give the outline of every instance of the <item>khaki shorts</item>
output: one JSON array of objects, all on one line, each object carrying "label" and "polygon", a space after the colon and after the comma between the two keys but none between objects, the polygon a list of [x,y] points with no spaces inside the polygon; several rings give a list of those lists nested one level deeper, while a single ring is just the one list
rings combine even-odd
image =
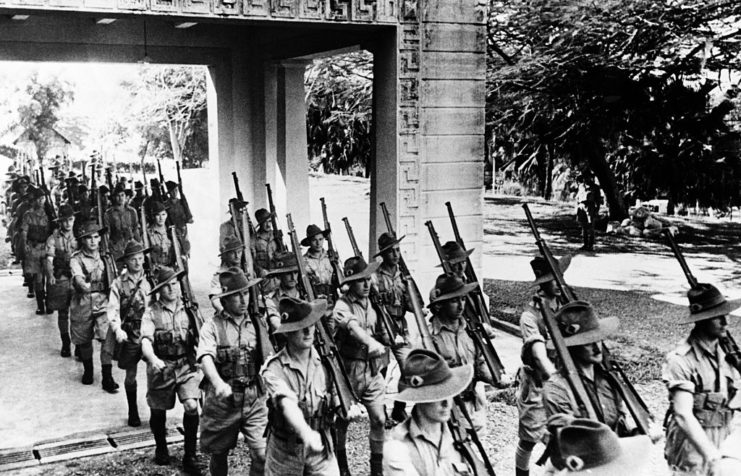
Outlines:
[{"label": "khaki shorts", "polygon": [[45,243],[30,245],[26,245],[26,254],[23,263],[23,268],[24,274],[41,274],[43,271],[43,262],[46,258]]},{"label": "khaki shorts", "polygon": [[519,415],[518,435],[520,440],[538,443],[546,436],[546,421],[547,419],[542,394],[542,386],[538,386],[532,377],[522,369],[519,370],[518,377],[520,383],[516,403]]},{"label": "khaki shorts", "polygon": [[150,364],[147,368],[147,402],[150,408],[156,410],[169,410],[174,408],[176,394],[181,403],[188,399],[198,399],[202,396],[199,386],[202,379],[201,371],[192,371],[187,359],[184,357],[173,361],[165,359],[166,368],[161,371],[156,371]]},{"label": "khaki shorts", "polygon": [[76,345],[86,344],[92,342],[94,338],[100,341],[105,341],[109,330],[109,324],[107,316],[105,313],[94,315],[81,315],[70,312],[70,332],[71,342]]},{"label": "khaki shorts", "polygon": [[201,447],[203,451],[217,454],[227,452],[236,446],[238,434],[241,430],[248,448],[255,450],[261,450],[266,448],[265,432],[268,421],[267,396],[259,395],[255,386],[249,386],[243,396],[234,395],[228,399],[217,398],[212,388],[209,384],[207,391],[200,422],[201,426]]},{"label": "khaki shorts", "polygon": [[373,405],[382,405],[385,394],[385,379],[381,372],[379,372],[372,376],[371,367],[368,361],[351,359],[342,359],[353,389],[360,402],[366,406]]}]

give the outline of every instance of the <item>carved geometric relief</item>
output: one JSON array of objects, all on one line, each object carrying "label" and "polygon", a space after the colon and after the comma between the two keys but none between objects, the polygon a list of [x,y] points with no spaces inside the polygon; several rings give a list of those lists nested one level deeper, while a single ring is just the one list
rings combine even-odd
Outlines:
[{"label": "carved geometric relief", "polygon": [[376,6],[376,17],[377,21],[382,22],[397,22],[397,0],[378,0]]},{"label": "carved geometric relief", "polygon": [[151,10],[156,11],[177,11],[178,9],[179,0],[151,0]]},{"label": "carved geometric relief", "polygon": [[214,4],[214,13],[218,14],[227,15],[238,15],[241,11],[241,0],[213,0]]},{"label": "carved geometric relief", "polygon": [[329,6],[328,19],[334,20],[345,21],[350,21],[350,0],[329,0]]},{"label": "carved geometric relief", "polygon": [[418,160],[419,146],[419,135],[416,133],[402,133],[399,137],[400,146],[401,152],[400,156],[404,156],[404,160]]},{"label": "carved geometric relief", "polygon": [[419,52],[416,50],[401,50],[399,55],[400,59],[400,75],[402,76],[415,75],[419,70]]},{"label": "carved geometric relief", "polygon": [[417,0],[402,0],[402,16],[401,21],[416,21],[418,18],[418,4]]},{"label": "carved geometric relief", "polygon": [[402,183],[411,183],[419,181],[419,167],[417,162],[407,162],[400,164],[400,174]]},{"label": "carved geometric relief", "polygon": [[419,81],[415,78],[405,78],[399,80],[400,96],[400,100],[403,105],[413,105],[419,98],[418,85]]},{"label": "carved geometric relief", "polygon": [[118,0],[118,8],[130,10],[142,10],[146,9],[146,4],[145,0]]},{"label": "carved geometric relief", "polygon": [[417,108],[399,108],[400,120],[400,131],[408,133],[414,132],[418,130],[420,126],[419,113]]},{"label": "carved geometric relief", "polygon": [[418,48],[420,41],[420,28],[418,24],[414,23],[407,23],[402,25],[401,42],[402,48]]},{"label": "carved geometric relief", "polygon": [[353,0],[353,8],[352,21],[374,21],[376,16],[376,0]]},{"label": "carved geometric relief", "polygon": [[300,17],[310,19],[324,19],[325,4],[325,0],[301,0],[300,3]]},{"label": "carved geometric relief", "polygon": [[183,12],[188,13],[209,13],[211,10],[211,2],[208,0],[181,0],[182,4],[182,8]]},{"label": "carved geometric relief", "polygon": [[269,13],[269,8],[268,4],[269,0],[244,0],[244,14],[250,16],[267,16]]},{"label": "carved geometric relief", "polygon": [[418,208],[419,204],[418,205],[417,197],[418,193],[416,188],[401,188],[400,186],[399,195],[401,206],[401,210],[409,210]]},{"label": "carved geometric relief", "polygon": [[297,10],[296,0],[271,0],[271,12],[272,16],[276,17],[285,18],[292,18],[296,16]]}]

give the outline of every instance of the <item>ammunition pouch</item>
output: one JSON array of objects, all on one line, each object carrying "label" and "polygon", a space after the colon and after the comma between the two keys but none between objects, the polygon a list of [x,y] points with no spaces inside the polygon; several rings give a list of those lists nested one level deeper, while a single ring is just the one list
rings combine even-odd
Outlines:
[{"label": "ammunition pouch", "polygon": [[[298,406],[302,413],[304,419],[311,428],[324,436],[331,427],[333,415],[326,395],[321,401],[319,407],[313,414],[309,414],[309,410],[305,401],[298,402]],[[273,405],[272,398],[268,402],[268,418],[271,435],[283,441],[296,445],[303,442],[287,423],[282,412],[276,409]],[[324,442],[326,447],[327,442]]]},{"label": "ammunition pouch", "polygon": [[368,347],[349,335],[347,331],[343,329],[338,329],[336,335],[336,342],[339,353],[343,359],[363,361],[368,362],[372,375],[376,375],[381,370],[388,366],[390,357],[387,349],[384,355],[374,358],[368,357]]},{"label": "ammunition pouch", "polygon": [[27,241],[34,244],[45,243],[48,236],[48,227],[44,225],[29,225],[28,230],[26,236]]},{"label": "ammunition pouch", "polygon": [[56,252],[52,262],[54,273],[54,277],[58,279],[63,276],[70,278],[71,276],[70,261],[70,257],[67,253],[61,252]]},{"label": "ammunition pouch", "polygon": [[104,293],[108,290],[105,282],[95,280],[97,281],[90,281],[90,292],[93,293]]},{"label": "ammunition pouch", "polygon": [[693,394],[693,413],[703,428],[718,428],[727,427],[730,423],[733,417],[734,411],[728,408],[728,400],[724,394],[717,392],[702,392]]},{"label": "ammunition pouch", "polygon": [[235,381],[237,385],[245,384],[250,385],[254,382],[258,374],[258,368],[253,349],[245,345],[239,347],[233,346],[217,346],[216,367],[221,378],[226,381]]},{"label": "ammunition pouch", "polygon": [[154,339],[154,349],[155,353],[160,359],[167,360],[174,360],[185,357],[187,352],[186,342],[178,335],[171,331],[164,331],[160,330],[155,332]]},{"label": "ammunition pouch", "polygon": [[128,334],[136,333],[140,332],[141,324],[141,317],[137,318],[127,318],[121,325],[121,329],[125,331]]}]

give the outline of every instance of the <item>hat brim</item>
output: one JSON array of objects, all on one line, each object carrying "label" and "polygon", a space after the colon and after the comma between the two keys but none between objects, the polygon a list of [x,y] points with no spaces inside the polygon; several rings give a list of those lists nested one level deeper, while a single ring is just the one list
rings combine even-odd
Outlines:
[{"label": "hat brim", "polygon": [[300,241],[300,245],[305,247],[309,247],[311,245],[310,240],[315,236],[320,234],[324,236],[326,238],[329,233],[329,231],[325,230],[320,230],[320,231],[310,236],[308,236],[304,238]]},{"label": "hat brim", "polygon": [[241,244],[240,245],[231,247],[223,250],[217,255],[220,257],[229,252],[239,250],[243,250],[245,245]]},{"label": "hat brim", "polygon": [[151,248],[145,248],[139,251],[125,254],[120,257],[115,260],[117,261],[125,261],[126,259],[139,253],[146,254],[151,252]]},{"label": "hat brim", "polygon": [[[467,261],[472,253],[474,252],[475,248],[471,248],[473,249],[466,250],[465,253],[466,257],[459,257],[448,260],[444,260],[448,263],[451,264],[456,264],[465,261]],[[442,267],[442,263],[437,265],[436,266],[437,268]]]},{"label": "hat brim", "polygon": [[393,247],[394,246],[398,245],[403,239],[406,235],[402,235],[402,236],[398,238],[383,248],[379,250],[376,254],[373,255],[373,257],[377,257]]},{"label": "hat brim", "polygon": [[148,295],[152,295],[159,291],[159,290],[167,284],[171,283],[173,281],[180,279],[180,277],[184,275],[184,272],[185,271],[181,270],[176,272],[175,273],[171,278],[164,282],[159,283],[151,289],[151,290],[148,294]]},{"label": "hat brim", "polygon": [[681,319],[680,324],[688,324],[716,317],[727,315],[740,308],[741,308],[741,299],[735,299],[731,300],[726,300],[722,305],[697,313],[692,313],[689,311]]},{"label": "hat brim", "polygon": [[395,396],[393,400],[409,403],[428,403],[435,402],[451,398],[460,394],[468,387],[473,378],[474,370],[472,365],[464,365],[451,368],[451,376],[443,382],[436,384],[417,387],[409,387],[404,389]]},{"label": "hat brim", "polygon": [[[619,327],[619,318],[610,316],[598,320],[599,324],[598,328],[564,338],[564,341],[567,347],[571,347],[591,344],[599,342],[612,335],[615,334]],[[549,339],[549,345],[546,346],[552,349],[552,344]]]},{"label": "hat brim", "polygon": [[310,313],[302,319],[300,321],[281,324],[272,332],[274,333],[288,333],[304,329],[318,322],[325,314],[327,310],[327,300],[321,299],[313,302],[309,303],[312,309]]},{"label": "hat brim", "polygon": [[108,231],[106,227],[97,227],[99,228],[93,230],[89,230],[84,233],[78,234],[76,238],[80,239],[93,234],[94,233],[102,234],[107,232]]},{"label": "hat brim", "polygon": [[649,476],[651,474],[651,453],[650,449],[652,445],[648,436],[644,435],[640,435],[631,437],[620,438],[619,443],[622,451],[619,457],[608,463],[600,466],[580,471],[573,471],[569,470],[566,474],[570,476],[599,474],[601,476],[623,476],[627,475],[636,476]]},{"label": "hat brim", "polygon": [[[558,260],[558,265],[562,275],[569,267],[572,259],[572,255],[565,255]],[[533,285],[539,285],[551,281],[555,279],[554,275],[550,272],[549,272],[537,278],[533,283]]]},{"label": "hat brim", "polygon": [[271,277],[294,272],[298,272],[298,266],[290,266],[292,267],[279,268],[267,271],[265,275],[265,277]]},{"label": "hat brim", "polygon": [[211,296],[211,298],[220,298],[229,296],[234,294],[241,293],[247,293],[250,288],[258,284],[263,281],[263,278],[255,278],[249,280],[246,286]]},{"label": "hat brim", "polygon": [[258,228],[268,221],[274,216],[273,213],[269,213],[266,217],[259,221],[257,221],[257,226]]},{"label": "hat brim", "polygon": [[466,295],[478,288],[479,284],[477,283],[468,283],[459,289],[453,292],[447,293],[436,297],[427,305],[430,307],[435,304],[449,300],[455,298]]},{"label": "hat brim", "polygon": [[343,277],[340,283],[341,285],[355,281],[368,278],[374,273],[375,273],[380,265],[380,263],[374,261],[368,265],[365,270],[360,273],[352,275],[348,277]]}]

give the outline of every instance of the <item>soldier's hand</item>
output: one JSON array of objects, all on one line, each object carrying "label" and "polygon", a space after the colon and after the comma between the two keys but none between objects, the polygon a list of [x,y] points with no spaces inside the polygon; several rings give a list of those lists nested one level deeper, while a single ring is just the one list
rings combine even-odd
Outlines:
[{"label": "soldier's hand", "polygon": [[362,417],[363,415],[362,407],[360,406],[361,405],[356,403],[351,405],[348,411],[347,418],[348,421],[354,421]]},{"label": "soldier's hand", "polygon": [[655,443],[659,441],[663,437],[664,433],[662,425],[655,421],[651,421],[649,425],[648,435],[652,442]]},{"label": "soldier's hand", "polygon": [[368,356],[373,358],[380,357],[384,354],[386,349],[384,345],[375,340],[368,346]]},{"label": "soldier's hand", "polygon": [[399,335],[396,335],[394,340],[394,344],[400,346],[406,344],[406,341],[403,336]]},{"label": "soldier's hand", "polygon": [[164,361],[159,358],[155,357],[155,358],[151,363],[152,367],[157,371],[162,372],[166,367],[166,365]]},{"label": "soldier's hand", "polygon": [[53,276],[47,276],[47,284],[52,286],[56,284],[56,280]]},{"label": "soldier's hand", "polygon": [[490,340],[491,339],[495,339],[497,335],[495,330],[491,325],[484,323],[482,323],[483,328]]},{"label": "soldier's hand", "polygon": [[324,445],[322,441],[321,435],[315,430],[310,430],[307,434],[302,436],[302,439],[306,448],[309,452],[317,453],[321,453],[324,449]]},{"label": "soldier's hand", "polygon": [[115,336],[118,343],[122,343],[126,341],[128,337],[127,333],[123,330],[119,328],[119,329],[115,331]]},{"label": "soldier's hand", "polygon": [[501,377],[499,381],[496,386],[498,388],[502,389],[510,387],[513,385],[514,381],[513,377],[509,374],[505,372],[501,374]]},{"label": "soldier's hand", "polygon": [[215,394],[217,398],[226,399],[232,395],[232,391],[231,386],[222,380],[222,381],[218,383],[214,386]]}]

